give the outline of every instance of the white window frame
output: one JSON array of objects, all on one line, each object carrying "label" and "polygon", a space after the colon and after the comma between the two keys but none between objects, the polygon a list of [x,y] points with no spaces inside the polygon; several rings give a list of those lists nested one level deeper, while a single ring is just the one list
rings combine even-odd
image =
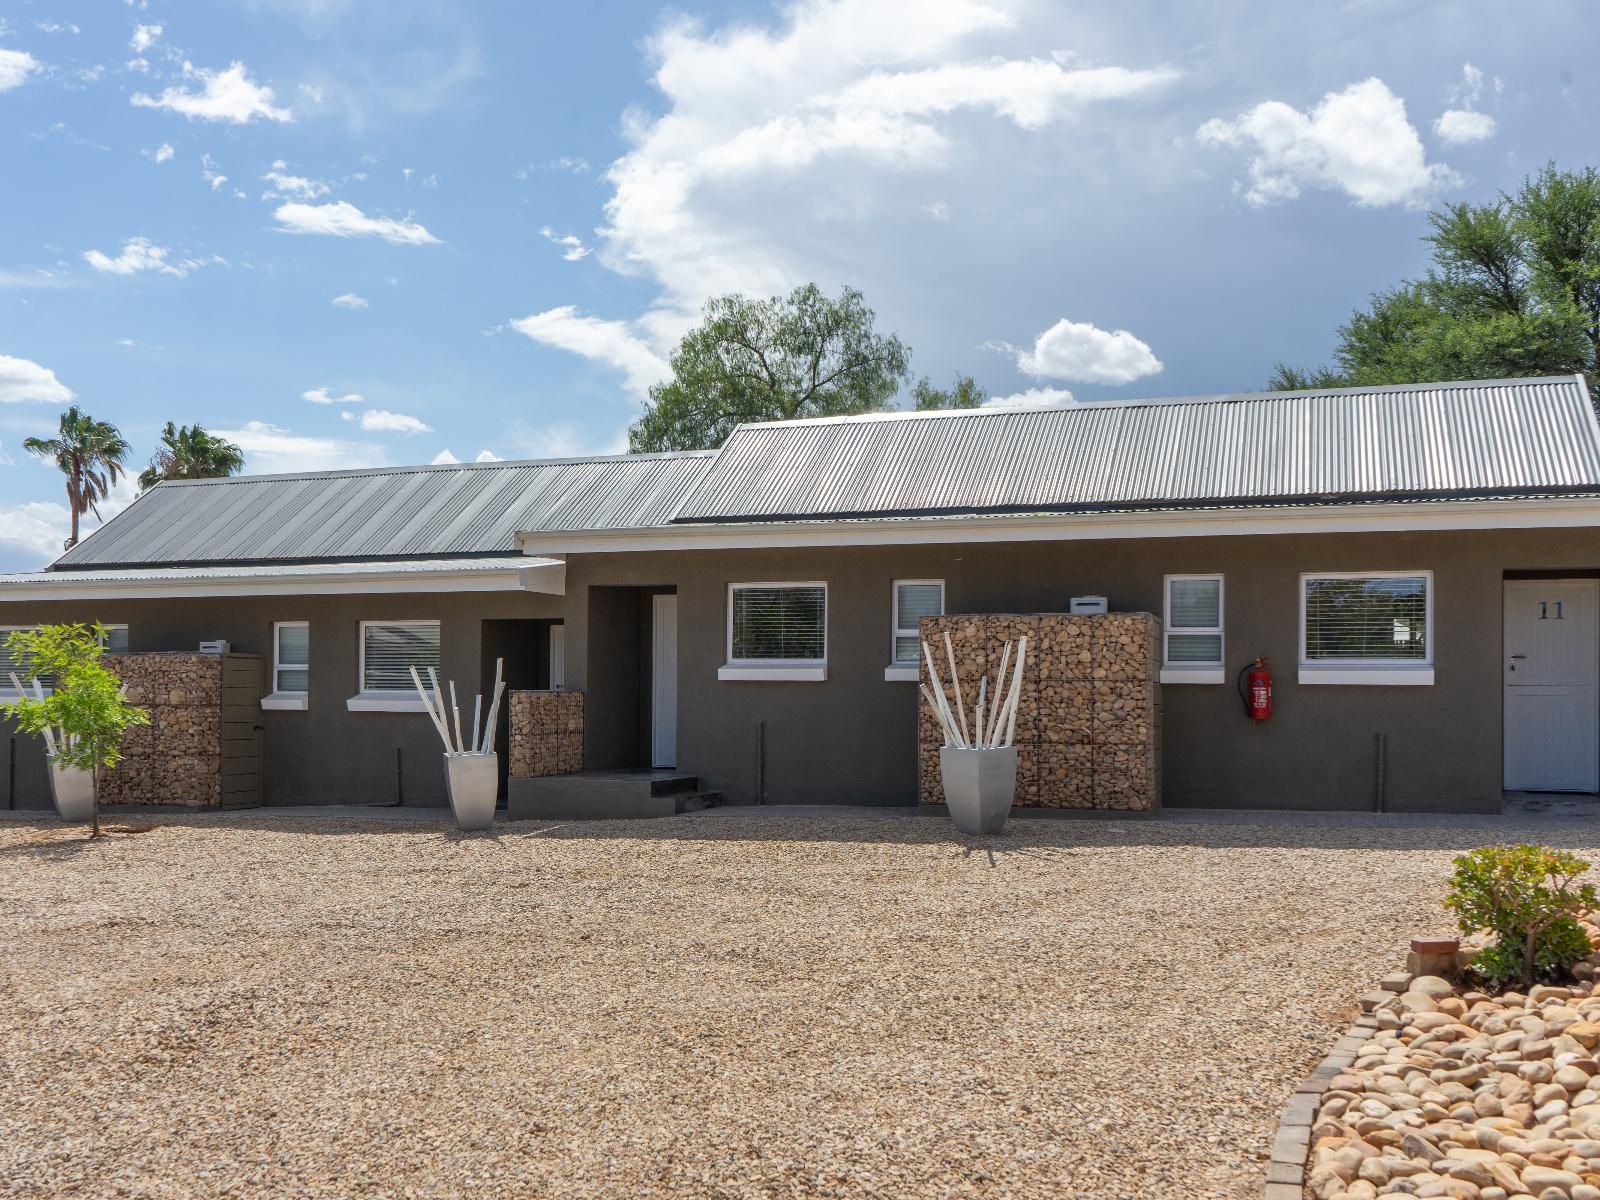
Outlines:
[{"label": "white window frame", "polygon": [[945,613],[946,583],[944,579],[897,579],[891,582],[891,623],[890,662],[884,672],[885,681],[917,682],[920,678],[920,663],[906,664],[897,660],[898,640],[902,637],[920,637],[920,629],[906,629],[899,626],[899,591],[902,586],[937,586],[939,590],[939,616]]},{"label": "white window frame", "polygon": [[[1159,677],[1162,684],[1190,684],[1213,685],[1226,683],[1226,586],[1224,574],[1219,572],[1168,574],[1163,576],[1163,659]],[[1172,607],[1171,586],[1174,582],[1215,580],[1218,585],[1218,610],[1219,624],[1215,627],[1186,627],[1174,631],[1171,619]],[[1174,632],[1183,635],[1216,635],[1219,639],[1219,658],[1215,663],[1193,662],[1172,663],[1168,656],[1168,640]]]},{"label": "white window frame", "polygon": [[[718,679],[722,681],[821,682],[826,680],[831,609],[827,583],[823,581],[729,582],[726,594],[726,614],[725,665],[718,669]],[[769,659],[739,660],[733,656],[733,617],[735,592],[746,589],[795,589],[800,588],[822,588],[824,599],[823,654],[821,659],[788,660]]]},{"label": "white window frame", "polygon": [[309,631],[309,621],[301,620],[273,621],[271,631],[271,644],[272,650],[270,667],[272,692],[260,700],[260,707],[264,710],[303,711],[308,709],[309,692],[293,692],[279,691],[277,686],[279,671],[283,669],[304,669],[307,673],[309,688],[310,658],[303,668],[300,664],[285,664],[281,663],[280,632],[287,627],[305,627]]},{"label": "white window frame", "polygon": [[560,691],[565,689],[565,630],[564,623],[554,623],[549,628],[548,651],[548,681],[550,690]]},{"label": "white window frame", "polygon": [[439,628],[441,653],[443,648],[442,623],[438,618],[395,618],[378,620],[362,620],[358,624],[357,694],[347,699],[348,711],[425,713],[429,709],[423,698],[412,689],[380,690],[365,690],[365,645],[366,631],[369,626],[432,625]]},{"label": "white window frame", "polygon": [[[0,680],[0,700],[15,700],[23,698],[23,694],[13,687],[8,674]],[[6,625],[0,626],[0,643],[13,632],[39,629],[38,623],[30,625]],[[31,680],[21,679],[24,688],[29,687]],[[43,688],[46,694],[52,693],[53,688]]]},{"label": "white window frame", "polygon": [[[120,629],[124,631],[129,631],[129,624],[125,623],[109,623],[111,624],[102,623],[101,627],[108,632],[114,629]],[[106,642],[102,638],[102,645],[105,646]]]},{"label": "white window frame", "polygon": [[[1299,647],[1298,682],[1303,685],[1427,686],[1434,684],[1435,639],[1434,602],[1435,581],[1432,570],[1383,570],[1379,571],[1337,571],[1305,572],[1299,575]],[[1308,659],[1306,632],[1308,582],[1314,580],[1360,579],[1391,579],[1396,578],[1422,578],[1425,582],[1425,659],[1353,659],[1312,661]]]}]

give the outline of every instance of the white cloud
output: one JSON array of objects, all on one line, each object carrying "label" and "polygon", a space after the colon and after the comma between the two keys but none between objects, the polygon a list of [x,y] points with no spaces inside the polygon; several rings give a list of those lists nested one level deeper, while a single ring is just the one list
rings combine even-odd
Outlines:
[{"label": "white cloud", "polygon": [[1045,387],[1047,388],[1030,388],[1021,392],[991,398],[985,401],[983,408],[1018,408],[1053,407],[1073,402],[1074,396],[1070,390]]},{"label": "white cloud", "polygon": [[440,240],[421,225],[408,219],[370,217],[349,202],[340,201],[324,204],[285,203],[275,210],[274,216],[285,232],[346,237],[376,236],[397,245],[440,244]]},{"label": "white cloud", "polygon": [[31,501],[9,509],[0,509],[0,546],[5,548],[5,568],[9,570],[33,570],[42,568],[61,554],[70,531],[70,515],[66,506],[56,502]]},{"label": "white cloud", "polygon": [[0,354],[0,403],[9,403],[35,401],[57,403],[67,403],[74,399],[74,392],[59,381],[53,370],[27,359]]},{"label": "white cloud", "polygon": [[1441,188],[1456,185],[1460,177],[1445,164],[1427,162],[1422,140],[1407,118],[1404,103],[1378,78],[1371,78],[1327,95],[1307,114],[1279,101],[1262,102],[1231,121],[1215,118],[1200,126],[1196,138],[1206,146],[1245,148],[1251,151],[1250,181],[1244,195],[1250,204],[1260,206],[1298,197],[1304,187],[1344,190],[1359,206],[1420,205]]},{"label": "white cloud", "polygon": [[365,403],[365,399],[361,394],[349,393],[343,396],[333,396],[326,387],[318,387],[302,393],[302,398],[314,404],[325,405],[360,404]]},{"label": "white cloud", "polygon": [[297,435],[285,428],[252,419],[239,428],[214,430],[215,434],[235,443],[247,456],[247,473],[281,473],[349,469],[389,465],[387,453],[381,444],[331,438]]},{"label": "white cloud", "polygon": [[669,371],[667,363],[624,322],[581,315],[573,305],[559,307],[511,321],[510,326],[532,340],[605,363],[623,372],[629,390],[640,396],[646,394],[650,385],[666,377]]},{"label": "white cloud", "polygon": [[332,298],[331,305],[353,310],[363,310],[369,308],[369,300],[355,293],[345,293]]},{"label": "white cloud", "polygon": [[142,150],[141,154],[155,163],[159,164],[172,160],[175,155],[175,148],[170,144],[164,143],[154,150]]},{"label": "white cloud", "polygon": [[263,199],[270,199],[282,196],[291,196],[305,200],[315,199],[330,193],[331,187],[322,181],[285,173],[287,165],[283,160],[277,160],[260,178],[270,185],[269,190],[263,193]]},{"label": "white cloud", "polygon": [[505,431],[509,444],[516,457],[540,459],[584,457],[592,455],[626,453],[628,437],[626,426],[620,426],[608,437],[597,437],[594,431],[568,421],[548,423],[536,426],[518,419]]},{"label": "white cloud", "polygon": [[1062,319],[1039,335],[1031,348],[1021,348],[1002,343],[997,346],[1015,354],[1018,367],[1031,376],[1093,383],[1122,384],[1162,371],[1163,366],[1146,343],[1126,330],[1106,331],[1091,324]]},{"label": "white cloud", "polygon": [[460,464],[460,459],[456,457],[448,447],[441,450],[434,458],[430,460],[430,465],[443,465]]},{"label": "white cloud", "polygon": [[44,33],[66,33],[77,34],[81,33],[81,29],[76,23],[60,23],[48,21],[36,21],[34,26]]},{"label": "white cloud", "polygon": [[43,64],[28,52],[0,48],[0,93],[20,86],[36,73],[43,69]]},{"label": "white cloud", "polygon": [[202,177],[210,186],[213,191],[219,190],[227,181],[228,177],[217,170],[216,165],[207,152],[202,157]]},{"label": "white cloud", "polygon": [[392,432],[410,435],[432,431],[431,427],[415,417],[380,409],[367,409],[358,415],[350,412],[341,414],[346,421],[359,421],[359,427],[365,432]]},{"label": "white cloud", "polygon": [[76,279],[42,267],[28,271],[21,271],[0,269],[0,289],[51,289],[78,286]]},{"label": "white cloud", "polygon": [[539,232],[547,240],[563,249],[563,257],[566,261],[573,262],[581,260],[589,254],[590,250],[577,236],[569,234],[558,236],[550,226],[542,226]]},{"label": "white cloud", "polygon": [[96,271],[124,276],[146,271],[153,271],[181,278],[204,266],[226,261],[217,256],[169,260],[170,248],[156,245],[143,236],[126,239],[120,252],[115,259],[97,249],[86,250],[82,256]]},{"label": "white cloud", "polygon": [[1487,114],[1469,110],[1447,110],[1434,123],[1434,131],[1441,140],[1450,145],[1461,145],[1484,141],[1494,136],[1498,125],[1495,118]]},{"label": "white cloud", "polygon": [[162,26],[158,24],[137,24],[129,44],[136,54],[144,54],[159,38],[163,30]]},{"label": "white cloud", "polygon": [[193,119],[245,124],[257,118],[285,122],[293,121],[293,114],[289,109],[274,107],[272,88],[250,81],[244,62],[234,61],[227,69],[220,71],[197,68],[187,61],[183,65],[184,78],[199,82],[200,90],[196,91],[173,87],[165,89],[158,99],[136,92],[130,102],[138,107],[167,109]]},{"label": "white cloud", "polygon": [[486,448],[481,450],[474,458],[474,462],[494,462],[503,461],[500,456]]}]

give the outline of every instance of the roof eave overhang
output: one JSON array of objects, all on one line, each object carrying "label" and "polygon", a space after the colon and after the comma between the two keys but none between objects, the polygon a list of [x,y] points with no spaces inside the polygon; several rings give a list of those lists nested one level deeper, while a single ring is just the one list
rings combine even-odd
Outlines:
[{"label": "roof eave overhang", "polygon": [[977,515],[954,517],[694,524],[681,523],[649,529],[518,533],[517,540],[525,553],[550,557],[583,553],[659,552],[691,550],[1136,539],[1328,533],[1600,527],[1600,497],[1580,497],[1419,501],[1403,503],[1371,502],[1274,507],[1031,515]]}]

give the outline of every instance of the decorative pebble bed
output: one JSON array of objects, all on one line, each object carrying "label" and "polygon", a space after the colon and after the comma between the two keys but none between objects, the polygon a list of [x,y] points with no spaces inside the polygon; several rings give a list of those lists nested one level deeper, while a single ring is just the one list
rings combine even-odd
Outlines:
[{"label": "decorative pebble bed", "polygon": [[[1371,1200],[1387,1194],[1464,1200],[1600,1200],[1600,989],[1584,978],[1570,986],[1539,986],[1494,997],[1424,974],[1373,1006],[1371,1019],[1357,1027],[1353,1062],[1330,1079],[1310,1131],[1306,1192],[1317,1200]],[[1592,980],[1595,959],[1579,968]],[[1592,942],[1600,942],[1600,930],[1588,926]]]}]

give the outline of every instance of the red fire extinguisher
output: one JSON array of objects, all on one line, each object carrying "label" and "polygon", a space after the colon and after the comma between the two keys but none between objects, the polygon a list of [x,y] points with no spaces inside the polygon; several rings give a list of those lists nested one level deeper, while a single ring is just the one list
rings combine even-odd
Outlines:
[{"label": "red fire extinguisher", "polygon": [[1272,717],[1272,680],[1267,657],[1256,658],[1253,665],[1242,670],[1239,677],[1239,688],[1247,716],[1252,720],[1265,721]]}]

